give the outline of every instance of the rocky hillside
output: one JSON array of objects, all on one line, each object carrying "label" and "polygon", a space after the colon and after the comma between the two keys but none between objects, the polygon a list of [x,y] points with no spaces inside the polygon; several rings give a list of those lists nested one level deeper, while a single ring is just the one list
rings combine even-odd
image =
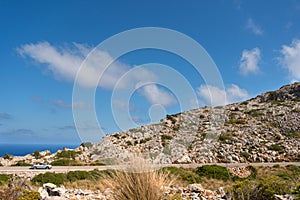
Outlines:
[{"label": "rocky hillside", "polygon": [[110,163],[116,159],[120,162],[127,159],[129,152],[137,152],[152,160],[155,163],[194,163],[235,162],[259,162],[292,161],[300,160],[300,83],[295,83],[290,85],[284,86],[278,90],[265,93],[246,101],[229,105],[222,107],[206,107],[185,112],[173,115],[168,115],[159,123],[147,125],[110,135],[104,137],[102,141],[90,148],[91,158],[94,161],[98,160],[102,162]]}]

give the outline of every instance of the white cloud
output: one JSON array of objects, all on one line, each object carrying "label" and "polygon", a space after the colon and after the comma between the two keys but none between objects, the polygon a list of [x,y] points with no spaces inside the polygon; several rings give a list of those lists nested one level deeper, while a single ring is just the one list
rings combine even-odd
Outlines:
[{"label": "white cloud", "polygon": [[[145,68],[139,67],[134,68],[118,61],[114,61],[110,54],[104,51],[102,51],[86,45],[75,43],[71,45],[62,47],[62,46],[55,47],[47,42],[41,42],[34,44],[27,44],[23,45],[17,49],[18,53],[24,57],[29,57],[39,64],[43,64],[47,72],[49,72],[57,79],[74,82],[77,75],[77,79],[79,85],[86,87],[99,87],[112,90],[115,86],[118,89],[126,89],[135,88],[137,84],[145,82],[154,82],[158,81],[157,76],[153,73]],[[144,88],[144,96],[151,102],[159,103],[161,100],[163,105],[171,105],[173,102],[172,95],[154,86],[149,86]],[[52,103],[60,107],[72,107],[71,104],[67,104],[59,100],[52,102]],[[73,106],[78,107],[85,107],[85,105],[79,104]],[[82,64],[80,74],[76,74]],[[123,77],[127,72],[131,72],[127,76]],[[102,74],[100,81],[98,82],[99,76]],[[106,66],[112,62],[107,69]],[[150,90],[155,93],[150,94]],[[88,59],[86,60],[87,55],[89,55]]]},{"label": "white cloud", "polygon": [[258,65],[261,59],[261,53],[259,48],[255,48],[251,50],[245,50],[242,52],[242,56],[240,60],[240,67],[239,67],[242,74],[246,75],[250,73],[256,73],[259,71],[259,67]]},{"label": "white cloud", "polygon": [[165,106],[169,106],[174,104],[177,102],[175,97],[170,93],[158,87],[158,86],[154,84],[150,84],[143,87],[142,90],[141,94],[146,97],[149,101],[150,103],[155,104],[159,104]]},{"label": "white cloud", "polygon": [[248,92],[244,89],[239,88],[237,85],[233,84],[228,88],[226,88],[226,92],[227,96],[226,94],[229,103],[233,103],[234,102],[246,100],[249,96]]},{"label": "white cloud", "polygon": [[249,18],[247,21],[246,28],[251,30],[255,35],[263,35],[263,31],[260,26],[255,23],[252,18]]},{"label": "white cloud", "polygon": [[248,92],[244,89],[239,88],[237,85],[233,84],[232,85],[224,90],[214,86],[208,85],[202,85],[197,89],[197,93],[199,97],[201,97],[206,104],[214,106],[223,105],[224,105],[244,100],[248,98],[249,96]]},{"label": "white cloud", "polygon": [[280,60],[281,65],[289,71],[289,74],[290,76],[293,80],[300,79],[300,40],[294,39],[290,46],[286,45],[283,45],[281,51],[282,57],[279,58]]},{"label": "white cloud", "polygon": [[[108,89],[112,89],[116,83],[130,68],[130,66],[115,60],[106,52],[96,49],[92,52],[93,48],[86,45],[74,43],[68,47],[56,47],[46,42],[41,42],[36,44],[25,44],[16,50],[23,56],[32,58],[35,61],[46,66],[47,71],[51,72],[55,78],[73,82],[75,80],[77,72],[87,55],[92,51],[82,68],[80,73],[77,78],[79,84],[88,87],[95,87],[97,86]],[[127,81],[128,84],[135,80],[140,81],[144,79],[154,78],[152,73],[144,69],[142,74],[133,74],[129,82]],[[99,76],[103,74],[99,83],[98,82]],[[107,69],[106,66],[112,62]],[[126,88],[126,85],[122,85],[123,88]]]}]

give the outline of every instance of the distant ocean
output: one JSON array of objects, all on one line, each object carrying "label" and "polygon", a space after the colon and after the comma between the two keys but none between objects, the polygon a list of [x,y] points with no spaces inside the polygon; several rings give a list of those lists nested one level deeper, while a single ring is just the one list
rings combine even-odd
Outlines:
[{"label": "distant ocean", "polygon": [[64,148],[64,147],[68,148],[73,149],[79,146],[79,144],[65,144],[67,145],[61,144],[0,144],[0,156],[2,156],[7,153],[7,154],[17,156],[24,156],[24,155],[33,153],[35,151],[41,151],[48,150],[52,153],[56,152],[56,151]]}]

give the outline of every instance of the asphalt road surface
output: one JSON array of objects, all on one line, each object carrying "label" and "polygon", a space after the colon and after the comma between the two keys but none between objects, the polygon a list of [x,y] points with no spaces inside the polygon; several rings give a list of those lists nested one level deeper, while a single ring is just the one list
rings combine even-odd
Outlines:
[{"label": "asphalt road surface", "polygon": [[[100,170],[115,169],[121,170],[126,168],[126,166],[122,165],[108,165],[104,166],[53,166],[52,169],[48,170],[34,169],[29,169],[29,167],[0,167],[0,174],[14,174],[33,173],[35,174],[44,173],[48,171],[51,172],[63,173],[71,171],[90,171],[96,169]],[[177,164],[159,165],[153,166],[158,168],[161,167],[169,166],[187,168],[195,168],[204,165],[211,165],[213,164],[226,167],[235,167],[248,166],[250,165],[256,167],[262,166],[265,167],[271,167],[275,165],[285,166],[288,165],[293,165],[300,166],[300,162],[278,162],[268,163],[264,162],[266,163],[217,163],[195,164]]]}]

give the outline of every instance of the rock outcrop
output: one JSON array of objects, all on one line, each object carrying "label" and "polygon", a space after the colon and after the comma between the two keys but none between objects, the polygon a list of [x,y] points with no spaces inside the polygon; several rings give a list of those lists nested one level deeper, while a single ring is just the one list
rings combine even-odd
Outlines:
[{"label": "rock outcrop", "polygon": [[102,162],[110,164],[116,159],[118,163],[126,160],[129,154],[133,152],[142,154],[150,159],[155,163],[203,163],[228,162],[232,163],[247,162],[265,162],[296,161],[300,159],[300,83],[296,83],[282,87],[276,91],[268,92],[247,101],[232,104],[221,107],[205,107],[173,115],[169,115],[159,123],[146,125],[125,131],[106,136],[100,143],[96,144],[90,149],[92,161],[98,160]]}]

